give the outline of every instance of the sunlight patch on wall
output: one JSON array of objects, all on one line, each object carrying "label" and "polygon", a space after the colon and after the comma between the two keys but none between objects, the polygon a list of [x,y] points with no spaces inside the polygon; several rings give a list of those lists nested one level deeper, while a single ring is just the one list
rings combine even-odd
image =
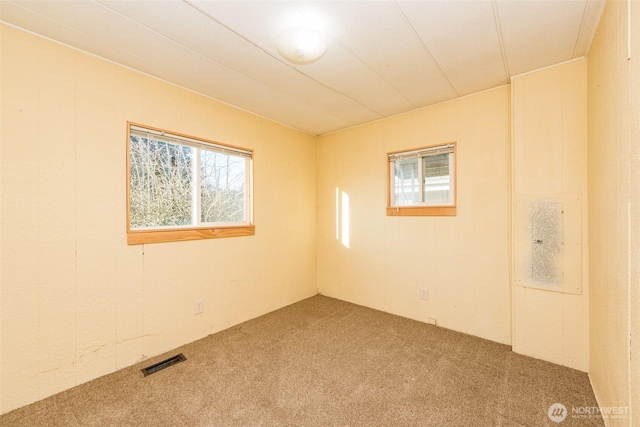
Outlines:
[{"label": "sunlight patch on wall", "polygon": [[336,187],[335,201],[336,221],[336,239],[340,241],[340,191],[338,187]]},{"label": "sunlight patch on wall", "polygon": [[342,231],[341,242],[346,248],[350,248],[350,211],[349,198],[348,193],[342,192],[342,214],[341,219]]},{"label": "sunlight patch on wall", "polygon": [[336,239],[341,241],[342,245],[349,249],[350,246],[350,212],[349,195],[343,191],[336,187]]}]

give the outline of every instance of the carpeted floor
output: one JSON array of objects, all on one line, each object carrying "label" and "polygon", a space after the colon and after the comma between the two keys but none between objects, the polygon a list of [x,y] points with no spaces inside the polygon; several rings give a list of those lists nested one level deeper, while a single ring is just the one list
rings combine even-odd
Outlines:
[{"label": "carpeted floor", "polygon": [[[316,296],[187,345],[134,366],[95,380],[1,416],[0,426],[374,426],[604,426],[602,419],[572,415],[573,408],[589,408],[597,406],[587,375],[571,369],[512,353],[507,346],[322,296]],[[145,377],[139,369],[182,352],[188,360]],[[569,416],[560,424],[551,421],[547,413],[550,405],[557,402],[566,406]]]}]

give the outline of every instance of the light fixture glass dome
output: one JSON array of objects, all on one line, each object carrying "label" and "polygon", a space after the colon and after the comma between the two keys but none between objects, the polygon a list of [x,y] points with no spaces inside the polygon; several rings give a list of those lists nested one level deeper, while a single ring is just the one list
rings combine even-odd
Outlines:
[{"label": "light fixture glass dome", "polygon": [[278,52],[288,61],[300,65],[304,65],[313,63],[323,56],[327,48],[327,44],[325,39],[322,34],[314,30],[306,28],[292,28],[285,31],[278,40],[277,45]]}]

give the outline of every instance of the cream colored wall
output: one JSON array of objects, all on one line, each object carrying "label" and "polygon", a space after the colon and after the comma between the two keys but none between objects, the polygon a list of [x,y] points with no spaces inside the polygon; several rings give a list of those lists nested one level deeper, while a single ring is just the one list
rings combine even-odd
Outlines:
[{"label": "cream colored wall", "polygon": [[[510,297],[508,272],[509,154],[509,87],[497,89],[389,119],[320,137],[318,141],[318,238],[319,288],[323,294],[422,321],[435,317],[438,325],[503,343],[510,343]],[[457,140],[458,204],[457,217],[387,217],[385,211],[386,202],[387,152],[441,143]],[[336,237],[336,188],[348,194],[350,202],[350,244],[347,249]],[[420,287],[428,288],[428,300],[420,300]]]},{"label": "cream colored wall", "polygon": [[[582,212],[568,221],[582,221],[582,260],[573,264],[565,264],[565,270],[574,269],[582,270],[582,293],[578,295],[524,287],[513,284],[513,351],[587,372],[589,365],[589,311],[587,177],[587,61],[582,59],[512,78],[512,159],[513,201],[524,195],[549,194],[578,194],[582,202]],[[514,252],[514,265],[522,255]]]},{"label": "cream colored wall", "polygon": [[[640,24],[640,2],[636,0],[631,2],[632,14],[628,21],[627,1],[608,1],[589,53],[589,127],[590,237],[591,317],[590,376],[595,394],[601,407],[630,407],[634,418],[613,418],[606,421],[609,426],[640,426],[640,345],[640,283]],[[631,37],[631,58],[629,61],[627,38],[629,21],[633,23]]]},{"label": "cream colored wall", "polygon": [[[0,414],[316,293],[316,281],[324,294],[422,321],[435,317],[439,325],[514,346],[514,350],[589,372],[600,406],[630,406],[640,414],[640,353],[627,340],[640,341],[640,239],[640,167],[640,111],[639,26],[633,27],[633,59],[626,61],[626,2],[609,1],[588,58],[589,208],[583,211],[585,224],[582,295],[574,296],[510,286],[509,212],[512,196],[553,187],[553,192],[586,192],[586,62],[578,61],[514,78],[512,109],[508,86],[319,138],[309,136],[151,78],[12,29],[1,26],[0,235]],[[135,246],[125,245],[125,121],[135,121],[255,149],[256,237]],[[386,217],[386,152],[454,140],[458,142],[458,216],[450,218]],[[350,243],[348,249],[336,237],[336,188],[350,196]],[[194,300],[205,299],[205,314],[193,316]],[[513,165],[510,161],[510,110],[513,117]],[[541,144],[550,146],[552,155],[538,156]],[[429,300],[419,300],[420,287],[428,288]],[[628,419],[611,420],[608,425],[629,425]],[[638,16],[638,0],[632,0],[633,17]],[[509,185],[513,166],[513,190]]]},{"label": "cream colored wall", "polygon": [[[315,138],[129,70],[2,25],[1,30],[1,228],[1,269],[0,412],[8,411],[317,293],[316,258],[316,142]],[[255,236],[133,246],[126,245],[125,214],[126,124],[128,120],[255,149]],[[204,314],[194,316],[194,301],[204,299]]]}]

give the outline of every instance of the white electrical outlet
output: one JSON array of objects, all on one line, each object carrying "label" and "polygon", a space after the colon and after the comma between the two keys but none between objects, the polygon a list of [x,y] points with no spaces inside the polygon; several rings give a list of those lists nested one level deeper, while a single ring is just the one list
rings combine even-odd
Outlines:
[{"label": "white electrical outlet", "polygon": [[428,300],[428,292],[427,288],[420,288],[420,299],[424,300]]},{"label": "white electrical outlet", "polygon": [[204,301],[202,300],[196,300],[194,304],[194,314],[196,315],[200,314],[204,312]]}]

